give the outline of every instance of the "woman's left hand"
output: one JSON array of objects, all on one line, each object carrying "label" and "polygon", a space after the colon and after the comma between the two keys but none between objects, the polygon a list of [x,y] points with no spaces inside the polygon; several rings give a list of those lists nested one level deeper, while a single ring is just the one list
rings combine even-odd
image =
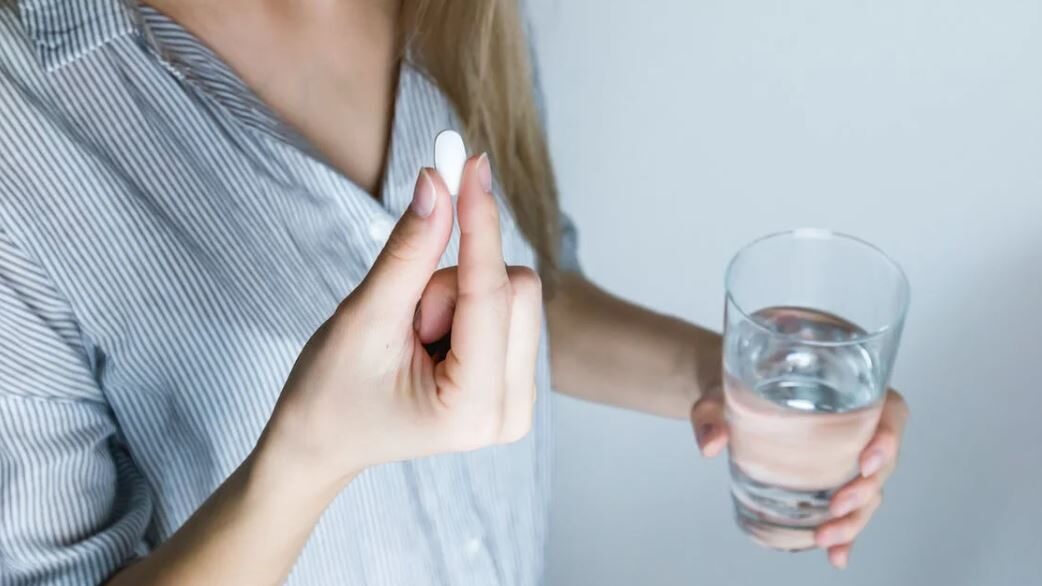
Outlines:
[{"label": "woman's left hand", "polygon": [[[887,393],[878,425],[874,435],[859,456],[859,466],[862,474],[835,492],[829,506],[834,518],[818,528],[814,539],[819,547],[827,550],[829,561],[838,568],[846,567],[854,539],[864,528],[881,503],[883,484],[895,468],[908,411],[907,405],[899,393],[891,389]],[[728,434],[725,420],[722,391],[718,389],[714,392],[704,395],[693,407],[691,417],[700,451],[708,458],[720,453],[727,444]]]}]

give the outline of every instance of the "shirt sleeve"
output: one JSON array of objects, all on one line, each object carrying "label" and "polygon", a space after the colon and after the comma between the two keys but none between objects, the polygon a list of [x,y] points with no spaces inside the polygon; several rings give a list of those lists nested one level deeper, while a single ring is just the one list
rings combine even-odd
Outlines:
[{"label": "shirt sleeve", "polygon": [[70,308],[49,281],[44,271],[19,249],[0,226],[0,586],[42,585],[47,586],[101,584],[130,560],[147,552],[144,537],[153,512],[148,487],[119,437],[118,427],[95,379],[80,331]]},{"label": "shirt sleeve", "polygon": [[[561,271],[582,272],[578,257],[578,231],[573,221],[559,206],[560,240],[558,246],[558,266]],[[537,55],[535,50],[532,26],[526,10],[525,15],[525,31],[528,43],[529,55],[535,105],[538,112],[545,136],[547,127],[547,119],[545,105],[545,97],[541,81]],[[527,2],[523,3],[527,8]]]}]

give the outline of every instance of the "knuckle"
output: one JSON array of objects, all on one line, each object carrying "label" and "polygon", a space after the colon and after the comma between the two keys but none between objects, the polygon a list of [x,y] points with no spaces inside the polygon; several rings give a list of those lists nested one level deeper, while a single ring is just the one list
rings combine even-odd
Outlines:
[{"label": "knuckle", "polygon": [[331,315],[324,323],[321,329],[325,330],[337,340],[343,340],[365,330],[373,321],[373,309],[370,304],[352,294],[340,302]]},{"label": "knuckle", "polygon": [[841,545],[850,541],[856,533],[855,521],[848,519],[844,519],[834,522],[826,527],[828,532],[835,535],[835,541],[837,545]]},{"label": "knuckle", "polygon": [[524,409],[522,412],[514,414],[505,421],[501,432],[500,439],[500,443],[513,443],[522,439],[529,433],[532,427],[532,409]]},{"label": "knuckle", "polygon": [[393,231],[389,237],[383,251],[387,258],[398,261],[409,262],[417,258],[420,253],[420,247],[415,243],[413,238],[403,230],[399,229]]},{"label": "knuckle", "polygon": [[490,202],[488,205],[476,205],[468,206],[466,210],[460,212],[461,216],[461,229],[465,235],[470,234],[491,231],[499,229],[500,222],[498,206]]},{"label": "knuckle", "polygon": [[889,394],[890,401],[893,401],[894,408],[903,419],[909,416],[910,410],[906,400],[904,398],[899,392],[890,389]]},{"label": "knuckle", "polygon": [[472,297],[487,302],[499,305],[508,306],[513,295],[510,281],[505,274],[502,276],[483,276],[481,280],[470,290],[460,292],[460,297]]},{"label": "knuckle", "polygon": [[882,482],[881,474],[875,474],[870,477],[864,479],[865,486],[873,498],[881,492]]},{"label": "knuckle", "polygon": [[499,302],[507,303],[513,294],[511,288],[511,283],[509,279],[505,277],[496,279],[489,285],[487,295]]},{"label": "knuckle", "polygon": [[456,436],[454,443],[460,451],[467,451],[481,448],[494,443],[498,437],[501,426],[500,422],[495,418],[483,416],[461,418],[451,423],[449,428]]},{"label": "knuckle", "polygon": [[499,224],[500,218],[498,206],[493,202],[490,201],[488,205],[481,206],[479,217],[480,221],[490,226]]},{"label": "knuckle", "polygon": [[721,410],[722,405],[716,398],[708,397],[704,397],[696,401],[692,408],[692,418],[700,420],[715,417]]},{"label": "knuckle", "polygon": [[515,298],[537,299],[541,299],[542,295],[542,282],[540,277],[536,271],[526,266],[510,266],[507,270],[508,278]]},{"label": "knuckle", "polygon": [[[481,417],[485,424],[483,427],[483,436],[489,444],[495,443],[502,433],[503,429],[508,423],[507,415],[504,410],[501,400],[490,400],[486,401],[481,410]],[[493,389],[493,396],[501,398],[503,395],[501,388]]]},{"label": "knuckle", "polygon": [[482,423],[478,424],[479,434],[483,445],[489,445],[495,443],[501,433],[504,426],[504,422],[500,413],[496,410],[490,409],[485,417],[482,418]]},{"label": "knuckle", "polygon": [[539,283],[539,275],[535,270],[527,266],[521,265],[509,265],[506,269],[512,283],[519,284],[522,286],[533,286]]},{"label": "knuckle", "polygon": [[886,451],[892,452],[895,450],[897,443],[897,435],[891,428],[884,428],[877,431],[877,439],[878,445]]},{"label": "knuckle", "polygon": [[500,443],[513,443],[525,437],[532,428],[534,415],[534,401],[525,400],[527,395],[518,395],[507,403],[502,420],[502,425],[498,439]]}]

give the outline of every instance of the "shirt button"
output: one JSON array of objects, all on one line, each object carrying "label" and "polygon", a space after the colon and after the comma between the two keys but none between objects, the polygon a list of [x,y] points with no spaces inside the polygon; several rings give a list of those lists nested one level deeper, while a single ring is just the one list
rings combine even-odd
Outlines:
[{"label": "shirt button", "polygon": [[466,541],[464,545],[464,552],[468,558],[473,558],[480,552],[482,545],[481,539],[475,537]]},{"label": "shirt button", "polygon": [[369,233],[371,238],[375,241],[382,244],[386,242],[394,226],[390,218],[382,216],[377,216],[372,219],[369,225]]}]

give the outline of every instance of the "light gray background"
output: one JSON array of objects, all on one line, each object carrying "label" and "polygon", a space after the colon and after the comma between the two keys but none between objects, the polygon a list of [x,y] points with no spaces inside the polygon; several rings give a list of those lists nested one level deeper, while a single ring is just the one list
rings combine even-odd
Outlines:
[{"label": "light gray background", "polygon": [[687,425],[558,398],[555,497],[548,574],[550,585],[804,584],[1022,586],[1042,583],[1042,392],[1034,375],[1042,366],[1042,6],[1040,0],[821,0],[738,2],[719,0],[530,0],[549,112],[550,136],[564,202],[581,229],[581,258],[590,277],[625,297],[718,329],[721,323],[722,273],[732,251],[759,234],[796,226],[827,226],[862,236],[882,246],[904,265],[912,281],[913,302],[893,381],[913,407],[901,468],[887,489],[884,507],[854,548],[851,568],[841,574],[827,567],[821,552],[792,555],[758,550],[733,529],[724,461],[701,461]]}]

